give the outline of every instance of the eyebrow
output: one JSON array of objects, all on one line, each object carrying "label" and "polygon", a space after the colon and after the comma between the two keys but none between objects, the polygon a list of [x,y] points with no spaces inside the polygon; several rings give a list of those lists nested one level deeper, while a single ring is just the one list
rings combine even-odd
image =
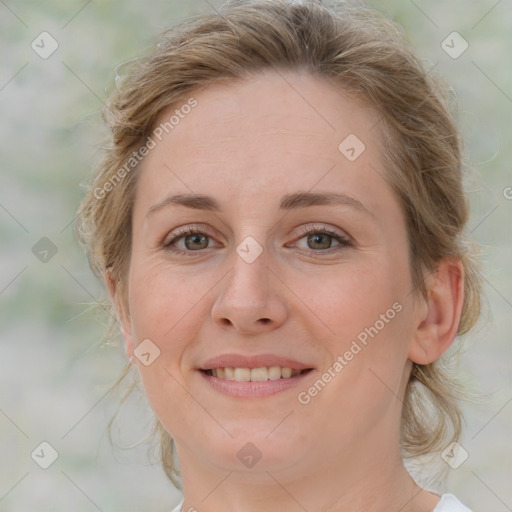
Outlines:
[{"label": "eyebrow", "polygon": [[[358,199],[342,193],[326,193],[297,192],[299,193],[290,194],[283,196],[280,203],[279,210],[291,210],[321,205],[337,205],[350,206],[373,217],[375,215],[367,209]],[[171,205],[176,205],[198,210],[203,210],[215,212],[223,212],[218,201],[210,196],[199,194],[178,194],[166,198],[149,209],[146,215],[146,217],[162,209]]]}]

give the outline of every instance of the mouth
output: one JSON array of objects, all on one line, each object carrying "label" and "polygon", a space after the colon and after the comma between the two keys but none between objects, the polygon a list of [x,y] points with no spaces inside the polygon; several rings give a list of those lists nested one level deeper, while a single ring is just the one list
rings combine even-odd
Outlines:
[{"label": "mouth", "polygon": [[197,370],[209,388],[228,396],[243,398],[250,398],[264,397],[292,389],[300,384],[316,368],[291,359],[270,355],[245,356],[233,354],[225,354],[206,361]]},{"label": "mouth", "polygon": [[260,382],[273,381],[283,379],[291,379],[309,372],[313,369],[312,368],[300,369],[293,369],[289,367],[272,366],[268,367],[262,367],[253,368],[239,367],[222,367],[200,370],[203,373],[211,377],[224,380],[242,382]]}]

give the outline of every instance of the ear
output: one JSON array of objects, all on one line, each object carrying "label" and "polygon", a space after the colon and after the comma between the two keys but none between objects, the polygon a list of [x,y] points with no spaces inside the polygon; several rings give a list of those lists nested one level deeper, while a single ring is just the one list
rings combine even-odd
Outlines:
[{"label": "ear", "polygon": [[415,309],[417,317],[417,325],[409,351],[408,358],[415,363],[425,365],[433,362],[440,358],[451,345],[457,334],[461,315],[464,297],[464,269],[462,263],[459,259],[450,257],[439,260],[437,269],[426,278],[427,297],[421,297]]},{"label": "ear", "polygon": [[108,267],[104,274],[104,282],[115,309],[117,320],[119,324],[124,341],[125,347],[125,352],[128,358],[131,359],[135,346],[132,333],[131,318],[120,292],[118,284],[112,274],[112,269]]}]

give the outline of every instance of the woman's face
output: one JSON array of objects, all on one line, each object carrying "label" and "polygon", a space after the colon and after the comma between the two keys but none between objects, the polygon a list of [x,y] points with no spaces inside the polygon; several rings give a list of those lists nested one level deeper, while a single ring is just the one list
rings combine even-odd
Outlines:
[{"label": "woman's face", "polygon": [[370,453],[388,457],[398,449],[401,400],[410,369],[408,352],[420,313],[411,293],[407,235],[402,210],[385,176],[381,155],[379,119],[376,113],[324,81],[308,74],[267,72],[237,83],[211,86],[194,94],[190,109],[177,106],[162,114],[159,123],[176,116],[144,159],[140,173],[133,216],[133,238],[128,287],[129,318],[125,319],[126,347],[138,368],[151,406],[176,443],[182,469],[194,464],[212,472],[240,471],[239,477],[279,470],[291,475],[314,467],[327,469]]}]

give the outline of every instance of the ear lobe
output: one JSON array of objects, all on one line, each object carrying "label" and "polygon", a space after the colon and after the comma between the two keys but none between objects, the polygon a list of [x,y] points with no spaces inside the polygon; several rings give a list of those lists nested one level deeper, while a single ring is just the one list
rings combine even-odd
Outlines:
[{"label": "ear lobe", "polygon": [[427,298],[421,298],[422,308],[418,307],[418,322],[409,351],[409,359],[418,364],[425,365],[433,362],[440,358],[451,345],[457,334],[464,298],[464,270],[461,260],[454,258],[445,258],[439,262],[437,270],[426,278]]},{"label": "ear lobe", "polygon": [[121,296],[118,284],[112,274],[112,268],[110,267],[106,269],[104,276],[104,282],[115,309],[116,315],[124,341],[125,347],[125,352],[128,358],[131,359],[135,346],[132,333],[131,320],[130,315],[125,306]]}]

